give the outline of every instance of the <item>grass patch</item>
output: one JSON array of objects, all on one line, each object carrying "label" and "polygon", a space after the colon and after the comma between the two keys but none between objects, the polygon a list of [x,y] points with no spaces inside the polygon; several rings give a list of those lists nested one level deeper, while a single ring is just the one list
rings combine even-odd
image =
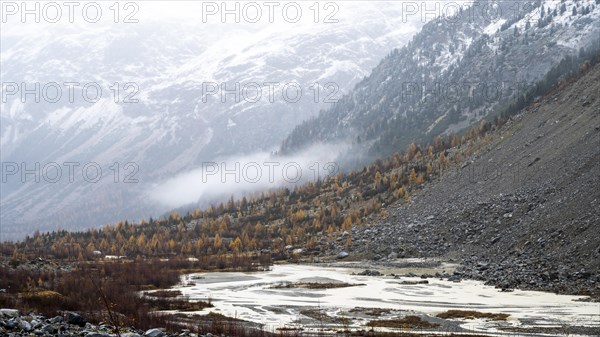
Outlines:
[{"label": "grass patch", "polygon": [[404,285],[414,285],[429,284],[429,281],[427,280],[419,280],[415,281],[411,280],[405,280],[400,282],[399,283],[399,284]]},{"label": "grass patch", "polygon": [[224,335],[242,337],[274,337],[278,335],[259,330],[260,324],[249,322],[239,319],[225,316],[218,313],[210,312],[207,314],[202,315],[196,314],[187,314],[179,313],[172,315],[168,315],[169,319],[174,319],[189,327],[195,327],[199,335],[205,335],[209,332],[217,336]]},{"label": "grass patch", "polygon": [[38,290],[36,291],[20,293],[18,297],[20,302],[26,305],[26,307],[33,307],[31,308],[40,307],[50,307],[57,304],[62,305],[68,306],[69,298],[58,292],[50,290]]},{"label": "grass patch", "polygon": [[367,326],[372,327],[398,328],[423,328],[427,329],[431,328],[435,328],[439,326],[439,324],[429,322],[424,320],[417,316],[414,316],[406,316],[402,318],[391,319],[387,320],[374,320],[367,323]]},{"label": "grass patch", "polygon": [[22,298],[27,299],[53,299],[64,298],[64,295],[61,294],[55,291],[49,290],[41,290],[39,291],[29,292],[21,294]]},{"label": "grass patch", "polygon": [[275,329],[278,331],[303,331],[304,329],[300,327],[279,327]]},{"label": "grass patch", "polygon": [[488,313],[480,312],[472,310],[448,310],[448,311],[438,314],[437,317],[445,319],[463,318],[468,319],[483,318],[491,320],[500,320],[504,321],[511,315],[502,313]]},{"label": "grass patch", "polygon": [[156,310],[166,310],[189,311],[199,311],[207,308],[214,307],[211,303],[199,301],[192,302],[182,298],[178,299],[166,298],[148,298],[147,302],[150,306]]},{"label": "grass patch", "polygon": [[178,290],[159,290],[157,291],[150,292],[145,295],[150,296],[158,298],[174,298],[180,296],[182,296],[182,292]]},{"label": "grass patch", "polygon": [[341,282],[340,283],[334,282],[296,282],[292,283],[285,283],[274,285],[270,289],[292,289],[296,288],[315,289],[327,289],[340,288],[360,286],[364,286],[366,284],[352,284]]},{"label": "grass patch", "polygon": [[302,315],[306,316],[323,323],[342,324],[351,324],[351,319],[344,317],[333,317],[326,314],[323,309],[307,309],[300,312]]},{"label": "grass patch", "polygon": [[146,285],[139,285],[138,287],[140,291],[146,291],[159,289],[155,286],[150,284]]},{"label": "grass patch", "polygon": [[391,309],[383,308],[371,308],[355,307],[357,308],[350,309],[349,312],[354,313],[363,313],[366,315],[370,316],[379,317],[386,314],[390,314],[392,310]]}]

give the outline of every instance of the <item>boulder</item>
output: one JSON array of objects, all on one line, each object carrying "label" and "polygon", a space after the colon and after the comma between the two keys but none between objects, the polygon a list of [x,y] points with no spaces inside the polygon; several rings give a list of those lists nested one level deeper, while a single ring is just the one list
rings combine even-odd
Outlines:
[{"label": "boulder", "polygon": [[49,333],[49,334],[53,335],[57,333],[57,329],[52,325],[50,324],[43,326],[42,330]]},{"label": "boulder", "polygon": [[144,336],[149,337],[163,337],[165,334],[162,330],[157,328],[147,330],[144,334]]},{"label": "boulder", "polygon": [[357,275],[366,276],[381,276],[381,273],[379,271],[375,270],[369,270],[367,269]]},{"label": "boulder", "polygon": [[10,318],[10,319],[4,322],[3,324],[6,328],[11,329],[13,329],[17,327],[18,323],[16,319],[17,318]]},{"label": "boulder", "polygon": [[77,325],[81,327],[83,327],[85,326],[87,322],[86,321],[82,316],[77,313],[73,312],[69,312],[68,314],[67,312],[67,322],[70,324]]},{"label": "boulder", "polygon": [[348,257],[350,255],[347,252],[343,251],[342,251],[337,254],[337,259],[343,259]]},{"label": "boulder", "polygon": [[16,309],[0,309],[0,318],[13,318],[18,316],[19,315],[19,311]]},{"label": "boulder", "polygon": [[129,333],[124,333],[120,335],[123,337],[143,337],[141,336],[137,333],[131,332],[127,332]]},{"label": "boulder", "polygon": [[18,324],[18,327],[22,330],[28,332],[32,330],[32,326],[29,322],[25,320],[21,320]]}]

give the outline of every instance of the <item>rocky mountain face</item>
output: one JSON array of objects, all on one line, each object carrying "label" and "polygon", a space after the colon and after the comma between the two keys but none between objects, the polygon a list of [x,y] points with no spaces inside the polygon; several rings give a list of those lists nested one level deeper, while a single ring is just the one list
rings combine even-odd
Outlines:
[{"label": "rocky mountain face", "polygon": [[[315,142],[345,141],[355,146],[345,160],[355,164],[404,149],[412,142],[426,143],[439,134],[459,131],[483,118],[494,119],[500,109],[512,101],[520,98],[554,66],[563,58],[600,45],[600,6],[597,1],[543,1],[523,2],[482,0],[450,17],[440,17],[428,23],[407,45],[392,52],[362,81],[329,110],[295,128],[282,144],[281,149],[283,153],[293,152]],[[363,158],[358,158],[357,153],[364,153]]]},{"label": "rocky mountain face", "polygon": [[[3,163],[16,163],[19,171],[2,181],[2,240],[20,237],[35,230],[68,229],[79,229],[116,221],[158,215],[171,208],[149,200],[147,191],[156,184],[177,174],[198,168],[202,163],[216,158],[273,150],[294,126],[331,104],[326,100],[346,92],[373,68],[388,51],[408,41],[421,25],[419,21],[402,23],[399,3],[382,11],[375,5],[341,4],[335,16],[337,23],[323,23],[326,12],[322,11],[319,23],[313,22],[306,7],[306,19],[294,24],[202,23],[198,8],[186,10],[197,15],[183,20],[158,20],[163,14],[129,25],[108,24],[33,26],[3,23],[1,59],[3,83],[27,84],[29,90],[39,83],[41,92],[47,83],[57,83],[63,95],[53,102],[55,87],[50,87],[37,103],[31,94],[24,100],[5,84],[2,89],[8,98],[1,103],[1,155]],[[300,100],[290,103],[283,98],[282,89],[288,83],[296,83],[303,91]],[[89,169],[91,180],[83,176],[83,165],[98,163],[102,179],[95,181],[96,167]],[[92,84],[86,94],[93,99],[99,86],[103,95],[96,101],[83,98],[85,84]],[[21,179],[23,162],[26,169],[37,171],[37,182],[33,174]],[[62,177],[53,182],[57,169],[50,163],[55,163],[62,169]],[[65,82],[75,82],[72,101]],[[237,90],[238,98],[221,90]],[[69,173],[69,163],[76,163],[73,174]],[[150,4],[143,3],[139,9],[142,14]],[[273,83],[273,91],[263,83]]]},{"label": "rocky mountain face", "polygon": [[[563,86],[512,119],[491,138],[487,148],[471,158],[461,167],[449,168],[439,180],[427,184],[413,195],[407,203],[400,202],[387,207],[389,217],[376,219],[370,228],[353,230],[352,235],[356,251],[350,254],[365,254],[378,261],[393,260],[397,257],[435,257],[444,256],[462,262],[454,277],[459,279],[465,277],[483,280],[505,288],[523,288],[598,295],[600,264],[600,238],[597,234],[600,227],[600,66],[596,66],[592,71],[573,84]],[[342,247],[330,250],[332,255],[338,252]]]}]

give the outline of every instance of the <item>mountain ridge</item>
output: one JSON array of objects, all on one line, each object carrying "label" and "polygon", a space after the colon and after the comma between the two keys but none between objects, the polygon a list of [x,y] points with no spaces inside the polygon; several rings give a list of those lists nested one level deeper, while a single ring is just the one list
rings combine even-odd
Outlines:
[{"label": "mountain ridge", "polygon": [[[356,85],[355,89],[341,99],[330,109],[296,127],[281,145],[281,153],[295,152],[310,143],[343,140],[353,144],[355,148],[342,160],[352,167],[392,153],[396,148],[405,148],[411,143],[428,143],[438,134],[458,131],[483,119],[492,120],[506,103],[518,99],[565,56],[579,53],[582,48],[596,49],[600,42],[600,17],[600,6],[591,1],[534,1],[528,11],[516,15],[511,10],[512,2],[476,1],[478,5],[496,5],[503,9],[497,20],[490,20],[480,15],[463,15],[454,21],[442,17],[430,22],[405,46],[392,52],[380,62],[370,75]],[[458,87],[462,91],[458,94],[453,93]],[[356,160],[357,153],[364,157]],[[445,96],[440,86],[446,89]],[[493,94],[488,93],[490,86]]]}]

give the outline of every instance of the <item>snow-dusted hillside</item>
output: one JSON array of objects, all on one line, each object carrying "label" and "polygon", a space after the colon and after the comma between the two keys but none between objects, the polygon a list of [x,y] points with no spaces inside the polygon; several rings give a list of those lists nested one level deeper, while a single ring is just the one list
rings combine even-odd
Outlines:
[{"label": "snow-dusted hillside", "polygon": [[[411,142],[426,143],[439,134],[457,132],[485,118],[496,118],[500,110],[535,89],[535,85],[566,57],[600,48],[600,0],[540,0],[524,2],[516,1],[476,0],[473,5],[454,18],[439,18],[428,23],[405,47],[395,50],[382,60],[370,75],[329,110],[297,127],[283,142],[282,152],[292,153],[313,142],[344,141],[355,145],[347,157],[352,164],[404,150]],[[359,153],[368,153],[367,158],[357,159]]]},{"label": "snow-dusted hillside", "polygon": [[[165,211],[167,206],[150,201],[146,191],[176,174],[199,168],[202,162],[221,157],[272,150],[294,126],[332,104],[324,101],[335,90],[334,98],[348,91],[361,79],[392,49],[403,45],[420,27],[419,17],[404,23],[399,3],[341,2],[335,17],[338,23],[323,23],[326,12],[322,9],[320,21],[239,23],[203,22],[198,7],[191,3],[180,3],[164,13],[151,2],[141,2],[139,12],[140,22],[135,24],[110,23],[38,24],[3,23],[0,56],[4,99],[0,105],[1,157],[5,174],[23,163],[29,170],[39,163],[40,182],[33,176],[8,175],[2,183],[1,206],[1,239],[13,239],[36,229],[45,230],[59,227],[70,229],[94,226],[124,218],[137,219]],[[43,86],[51,82],[59,83],[63,96],[56,103],[42,97],[38,104],[30,94],[23,103],[19,94],[11,94],[12,83]],[[263,97],[255,102],[251,84],[238,103],[231,94],[222,103],[220,94],[203,95],[221,84],[233,89],[237,81],[243,87],[249,83],[260,84]],[[297,83],[303,90],[300,101],[292,103],[283,99],[281,88],[287,83]],[[97,162],[102,169],[102,179],[97,182],[86,181],[81,174],[82,166]],[[102,88],[102,97],[92,104],[82,97],[81,88],[87,82]],[[48,162],[62,166],[62,177],[56,182],[49,182],[55,174]],[[67,82],[78,82],[71,102]],[[69,178],[69,167],[64,163],[76,163],[73,182]],[[264,82],[277,82],[270,102],[269,89]]]}]

